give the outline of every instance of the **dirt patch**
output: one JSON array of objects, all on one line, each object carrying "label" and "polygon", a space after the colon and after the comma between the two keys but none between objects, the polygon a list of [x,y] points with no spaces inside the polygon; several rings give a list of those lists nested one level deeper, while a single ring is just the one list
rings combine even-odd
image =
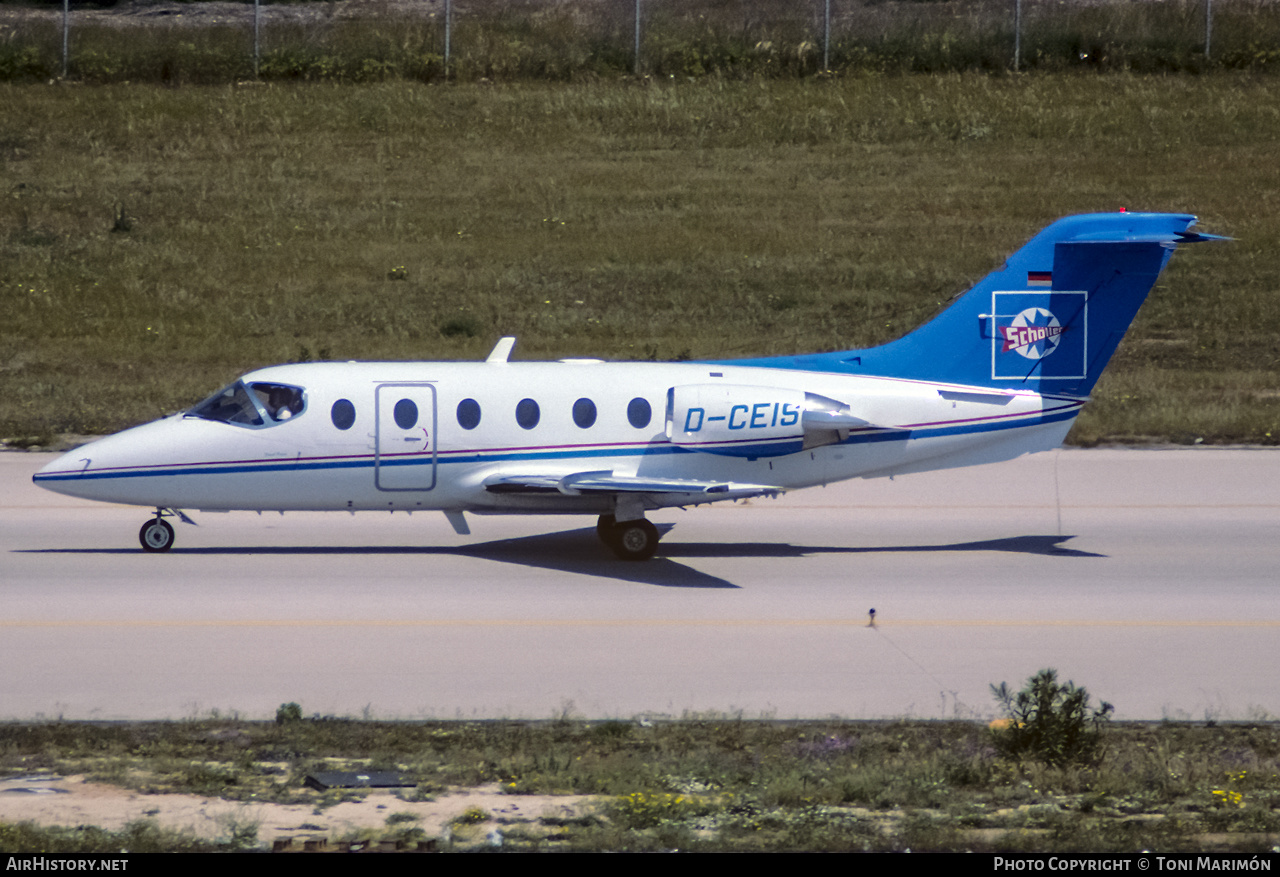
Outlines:
[{"label": "dirt patch", "polygon": [[[81,776],[10,777],[0,781],[0,822],[31,822],[45,826],[91,825],[115,831],[140,818],[152,820],[164,828],[191,833],[212,840],[225,839],[244,826],[256,826],[259,843],[268,845],[287,838],[299,844],[308,840],[373,839],[394,828],[420,827],[428,838],[446,838],[460,831],[453,821],[472,808],[485,812],[487,820],[466,827],[481,840],[499,826],[522,825],[537,826],[543,818],[569,819],[590,811],[594,799],[584,796],[504,795],[496,785],[454,790],[429,801],[405,801],[392,790],[370,790],[362,801],[346,802],[322,809],[307,805],[243,802],[189,794],[145,794],[105,784],[88,782]],[[389,828],[387,819],[393,814],[404,814]]]}]

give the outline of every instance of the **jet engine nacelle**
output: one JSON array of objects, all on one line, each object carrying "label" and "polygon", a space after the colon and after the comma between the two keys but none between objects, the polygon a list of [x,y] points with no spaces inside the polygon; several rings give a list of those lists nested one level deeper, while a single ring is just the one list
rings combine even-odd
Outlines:
[{"label": "jet engine nacelle", "polygon": [[702,452],[743,457],[779,456],[844,440],[850,429],[868,426],[867,422],[852,415],[847,405],[829,398],[795,389],[721,384],[700,384],[674,387],[669,390],[666,417],[666,435],[673,444]]}]

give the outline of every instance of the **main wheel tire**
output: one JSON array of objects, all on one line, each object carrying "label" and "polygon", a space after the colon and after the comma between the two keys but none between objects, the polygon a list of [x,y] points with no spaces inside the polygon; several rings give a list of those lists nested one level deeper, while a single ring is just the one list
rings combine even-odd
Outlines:
[{"label": "main wheel tire", "polygon": [[651,559],[656,552],[659,539],[659,534],[655,526],[647,520],[641,519],[615,525],[610,546],[621,560],[639,561]]},{"label": "main wheel tire", "polygon": [[153,518],[144,524],[139,533],[139,537],[142,548],[149,552],[166,552],[172,547],[174,540],[174,530],[165,520],[158,518]]},{"label": "main wheel tire", "polygon": [[612,549],[615,543],[615,532],[617,525],[615,515],[606,514],[599,517],[596,528],[598,537],[604,544]]}]

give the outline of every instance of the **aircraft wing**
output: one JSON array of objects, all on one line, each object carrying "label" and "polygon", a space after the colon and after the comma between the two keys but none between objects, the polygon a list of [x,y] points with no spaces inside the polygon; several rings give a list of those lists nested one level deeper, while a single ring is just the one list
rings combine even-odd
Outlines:
[{"label": "aircraft wing", "polygon": [[563,476],[540,474],[497,474],[484,479],[485,490],[495,493],[558,493],[571,496],[606,493],[684,494],[702,500],[738,498],[767,495],[780,495],[785,489],[776,486],[716,481],[637,476],[616,475],[610,470],[578,472]]}]

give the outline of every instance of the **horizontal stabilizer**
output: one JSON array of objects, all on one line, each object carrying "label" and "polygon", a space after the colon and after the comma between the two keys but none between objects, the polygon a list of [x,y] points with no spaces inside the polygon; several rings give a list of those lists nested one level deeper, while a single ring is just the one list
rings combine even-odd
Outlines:
[{"label": "horizontal stabilizer", "polygon": [[1079,234],[1071,238],[1071,242],[1118,243],[1128,243],[1132,242],[1186,244],[1234,240],[1229,237],[1197,232],[1168,230],[1149,233],[1127,233],[1108,230],[1091,233]]}]

